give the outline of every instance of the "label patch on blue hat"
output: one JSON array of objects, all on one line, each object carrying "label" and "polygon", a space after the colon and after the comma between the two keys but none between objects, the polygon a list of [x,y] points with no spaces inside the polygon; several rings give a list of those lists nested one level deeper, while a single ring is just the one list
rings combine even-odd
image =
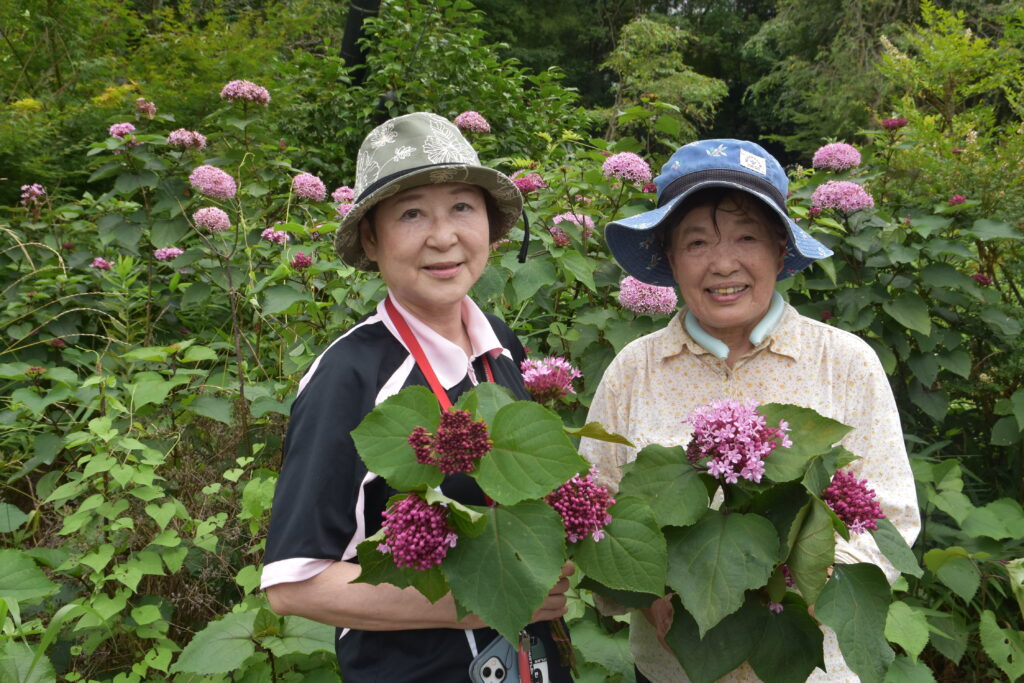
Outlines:
[{"label": "label patch on blue hat", "polygon": [[766,158],[751,153],[741,148],[739,161],[740,165],[763,175],[767,175]]}]

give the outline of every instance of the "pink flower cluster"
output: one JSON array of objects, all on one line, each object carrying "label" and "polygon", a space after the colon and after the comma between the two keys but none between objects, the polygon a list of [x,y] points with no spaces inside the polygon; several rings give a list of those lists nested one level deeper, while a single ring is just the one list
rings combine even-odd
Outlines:
[{"label": "pink flower cluster", "polygon": [[437,466],[445,475],[459,472],[468,473],[474,471],[479,460],[491,450],[492,445],[486,425],[482,420],[474,421],[469,411],[451,409],[442,413],[439,425],[435,434],[431,434],[422,426],[415,428],[408,438],[408,442],[412,447],[418,463]]},{"label": "pink flower cluster", "polygon": [[524,360],[520,367],[525,387],[535,401],[545,402],[559,399],[575,392],[572,385],[573,380],[582,377],[582,373],[574,367],[563,357],[547,357],[541,360]]},{"label": "pink flower cluster", "polygon": [[186,148],[202,149],[206,147],[207,141],[205,136],[197,132],[188,130],[183,128],[180,128],[170,132],[167,138],[168,145]]},{"label": "pink flower cluster", "polygon": [[339,216],[343,217],[347,215],[353,208],[354,204],[346,202],[342,202],[337,204],[335,208]]},{"label": "pink flower cluster", "polygon": [[167,247],[165,248],[159,248],[154,251],[154,256],[157,260],[164,261],[172,260],[180,256],[184,253],[184,250],[176,247]]},{"label": "pink flower cluster", "polygon": [[489,133],[491,129],[489,124],[484,117],[477,112],[470,110],[462,113],[455,117],[454,122],[457,127],[463,131],[481,133]]},{"label": "pink flower cluster", "polygon": [[293,178],[291,188],[292,192],[295,196],[313,201],[324,201],[327,194],[326,185],[316,176],[309,173],[300,173]]},{"label": "pink flower cluster", "polygon": [[261,232],[261,237],[266,240],[281,245],[288,243],[291,238],[289,232],[282,230],[278,230],[272,226],[265,229]]},{"label": "pink flower cluster", "polygon": [[37,183],[27,185],[23,185],[19,188],[23,191],[20,196],[22,204],[27,207],[42,204],[47,193],[45,188],[41,185]]},{"label": "pink flower cluster", "polygon": [[811,197],[811,208],[826,209],[834,209],[848,215],[860,210],[874,207],[874,201],[871,195],[858,184],[850,181],[828,181],[815,189]]},{"label": "pink flower cluster", "polygon": [[412,494],[383,511],[383,527],[385,542],[377,546],[377,550],[386,554],[391,554],[397,567],[426,571],[440,564],[446,556],[449,549],[455,546],[458,538],[448,521],[448,509],[439,504],[430,505],[418,495]]},{"label": "pink flower cluster", "polygon": [[240,100],[253,102],[266,107],[269,103],[271,98],[266,88],[246,80],[233,80],[225,85],[220,93],[221,98],[232,102]]},{"label": "pink flower cluster", "polygon": [[95,257],[91,263],[89,267],[95,268],[101,270],[109,271],[113,264],[105,259],[101,257]]},{"label": "pink flower cluster", "polygon": [[896,117],[892,118],[888,118],[881,121],[881,125],[885,130],[894,131],[906,126],[909,123],[907,119],[902,117]]},{"label": "pink flower cluster", "polygon": [[313,265],[313,259],[306,255],[305,252],[297,251],[292,258],[292,267],[296,270],[304,270],[312,265]]},{"label": "pink flower cluster", "polygon": [[543,179],[537,172],[530,172],[520,176],[520,172],[511,178],[514,185],[524,194],[548,187],[547,183]]},{"label": "pink flower cluster", "polygon": [[694,429],[692,438],[687,447],[688,460],[695,463],[706,459],[706,467],[709,474],[728,483],[736,483],[740,477],[759,483],[764,472],[764,460],[777,446],[788,447],[792,444],[787,435],[790,426],[783,420],[777,428],[768,427],[764,416],[757,412],[757,403],[753,401],[743,402],[735,400],[724,399],[714,401],[696,409],[684,422],[692,425]]},{"label": "pink flower cluster", "polygon": [[595,483],[593,469],[584,476],[577,475],[545,497],[545,501],[559,513],[562,518],[569,543],[575,543],[589,536],[596,542],[601,540],[605,535],[603,529],[612,519],[607,509],[615,503],[607,488]]},{"label": "pink flower cluster", "polygon": [[155,117],[157,109],[156,105],[142,97],[138,97],[135,102],[136,111],[140,114],[145,116],[149,119],[153,119]]},{"label": "pink flower cluster", "polygon": [[675,311],[678,301],[677,295],[674,288],[651,285],[640,281],[632,276],[628,276],[620,282],[619,303],[625,308],[634,312],[644,314],[669,314]]},{"label": "pink flower cluster", "polygon": [[813,156],[812,161],[813,168],[840,171],[858,167],[861,162],[861,153],[854,147],[846,143],[838,142],[824,145],[817,150]]},{"label": "pink flower cluster", "polygon": [[125,139],[126,136],[129,136],[136,130],[134,125],[128,122],[123,122],[119,123],[116,123],[110,126],[109,131],[109,135],[120,139]]},{"label": "pink flower cluster", "polygon": [[979,272],[972,275],[970,277],[983,286],[987,286],[992,284],[992,278],[988,275],[984,273]]},{"label": "pink flower cluster", "polygon": [[570,245],[570,238],[562,229],[556,226],[550,226],[547,231],[552,235],[555,246],[564,247]]},{"label": "pink flower cluster", "polygon": [[594,222],[590,217],[570,211],[557,215],[552,218],[553,226],[565,221],[573,224],[582,228],[582,238],[589,239],[593,233]]},{"label": "pink flower cluster", "polygon": [[959,205],[966,202],[966,196],[959,194],[954,194],[949,198],[948,203],[951,206]]},{"label": "pink flower cluster", "polygon": [[355,198],[355,190],[347,185],[336,188],[331,195],[334,202],[352,202]]},{"label": "pink flower cluster", "polygon": [[211,232],[223,232],[231,227],[231,220],[223,209],[219,209],[215,206],[207,206],[197,211],[192,215],[192,219],[196,224],[202,226]]},{"label": "pink flower cluster", "polygon": [[886,517],[877,501],[875,491],[867,487],[867,480],[858,480],[851,470],[838,470],[833,477],[831,484],[822,494],[822,499],[845,524],[851,533],[858,534],[870,529],[877,529],[877,520]]},{"label": "pink flower cluster", "polygon": [[202,194],[221,199],[229,199],[235,196],[237,189],[234,179],[227,173],[220,169],[213,166],[204,164],[196,168],[189,177],[190,184]]},{"label": "pink flower cluster", "polygon": [[633,152],[621,152],[610,156],[603,162],[602,171],[607,178],[614,178],[638,184],[645,184],[651,181],[652,173],[649,164],[642,158]]}]

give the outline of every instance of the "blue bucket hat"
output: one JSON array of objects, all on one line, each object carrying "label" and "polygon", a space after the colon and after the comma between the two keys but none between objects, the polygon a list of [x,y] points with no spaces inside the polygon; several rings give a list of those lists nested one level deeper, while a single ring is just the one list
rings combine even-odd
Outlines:
[{"label": "blue bucket hat", "polygon": [[732,188],[752,194],[777,213],[788,231],[788,237],[783,268],[777,279],[784,279],[798,272],[818,259],[831,256],[833,252],[811,236],[791,219],[787,209],[788,177],[779,162],[760,146],[752,142],[733,139],[712,139],[690,143],[678,149],[663,167],[661,173],[654,181],[657,188],[658,208],[609,223],[605,230],[607,244],[618,263],[633,277],[649,284],[672,287],[676,284],[668,261],[656,231],[668,221],[678,220],[674,210],[690,195],[699,190],[714,187]]}]

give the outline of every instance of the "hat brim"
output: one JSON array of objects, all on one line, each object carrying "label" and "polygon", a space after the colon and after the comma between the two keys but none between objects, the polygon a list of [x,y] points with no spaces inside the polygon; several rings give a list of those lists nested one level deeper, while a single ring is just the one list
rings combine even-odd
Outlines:
[{"label": "hat brim", "polygon": [[611,222],[605,228],[606,241],[615,259],[626,272],[642,282],[659,286],[671,287],[676,285],[667,257],[657,236],[658,231],[667,224],[680,218],[676,214],[682,202],[696,191],[716,187],[731,188],[754,196],[778,215],[787,229],[788,237],[783,267],[777,279],[785,279],[805,268],[816,260],[830,256],[834,253],[801,228],[766,195],[738,182],[715,180],[696,184],[658,208]]},{"label": "hat brim", "polygon": [[382,185],[358,200],[341,220],[334,241],[335,249],[343,263],[364,271],[378,271],[377,264],[367,258],[362,246],[358,226],[360,221],[373,206],[385,199],[408,189],[425,185],[449,183],[462,183],[479,186],[493,198],[497,213],[497,225],[491,224],[492,241],[502,238],[516,224],[522,212],[523,200],[520,191],[506,175],[494,169],[462,163],[451,164],[440,164],[417,168]]}]

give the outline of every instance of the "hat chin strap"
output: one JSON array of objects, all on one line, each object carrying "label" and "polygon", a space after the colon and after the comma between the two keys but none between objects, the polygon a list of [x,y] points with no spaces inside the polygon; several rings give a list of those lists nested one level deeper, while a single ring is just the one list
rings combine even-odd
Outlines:
[{"label": "hat chin strap", "polygon": [[[755,347],[765,340],[779,325],[786,305],[781,295],[776,290],[772,296],[769,308],[765,315],[752,330],[748,338]],[[691,338],[707,351],[716,357],[723,360],[727,359],[730,351],[728,346],[720,340],[712,336],[702,328],[696,318],[691,311],[687,311],[684,321],[684,327]]]}]

